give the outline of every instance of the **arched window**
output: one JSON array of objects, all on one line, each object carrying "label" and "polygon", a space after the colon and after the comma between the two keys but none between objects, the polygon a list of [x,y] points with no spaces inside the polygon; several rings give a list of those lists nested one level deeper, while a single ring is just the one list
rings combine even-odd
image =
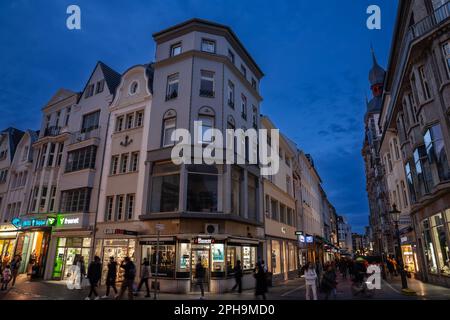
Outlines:
[{"label": "arched window", "polygon": [[162,147],[166,147],[173,146],[176,142],[171,139],[172,133],[173,132],[174,132],[176,128],[176,111],[171,109],[167,111],[166,112],[163,117],[162,136]]},{"label": "arched window", "polygon": [[212,136],[211,131],[208,130],[215,128],[214,127],[215,113],[213,109],[209,107],[205,106],[201,108],[200,108],[199,112],[198,119],[201,123],[198,134],[198,142],[201,143],[208,143],[212,142]]},{"label": "arched window", "polygon": [[137,93],[138,91],[139,85],[137,81],[133,81],[130,85],[129,91],[130,95],[133,95]]}]

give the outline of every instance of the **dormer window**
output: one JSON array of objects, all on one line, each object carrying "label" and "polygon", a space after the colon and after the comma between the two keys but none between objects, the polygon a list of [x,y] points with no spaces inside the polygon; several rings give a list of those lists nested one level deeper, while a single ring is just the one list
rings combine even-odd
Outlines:
[{"label": "dormer window", "polygon": [[170,56],[173,57],[178,55],[182,53],[182,48],[181,43],[177,43],[173,45],[172,44],[170,51]]},{"label": "dormer window", "polygon": [[105,81],[103,78],[102,80],[97,82],[96,87],[95,93],[97,94],[103,92],[104,88]]},{"label": "dormer window", "polygon": [[201,49],[203,52],[214,53],[216,52],[216,42],[212,40],[204,39],[202,39],[201,48]]},{"label": "dormer window", "polygon": [[89,98],[89,97],[93,96],[94,92],[94,84],[91,84],[86,87],[85,96],[85,98]]}]

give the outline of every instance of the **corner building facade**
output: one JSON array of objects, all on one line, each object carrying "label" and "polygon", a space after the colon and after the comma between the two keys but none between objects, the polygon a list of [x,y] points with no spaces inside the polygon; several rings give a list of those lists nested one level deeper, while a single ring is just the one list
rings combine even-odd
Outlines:
[{"label": "corner building facade", "polygon": [[164,292],[188,292],[196,290],[195,281],[195,265],[200,259],[206,270],[205,289],[211,292],[225,292],[230,290],[234,283],[233,270],[237,260],[241,260],[244,271],[243,288],[254,287],[252,272],[259,258],[263,257],[264,226],[262,204],[263,194],[259,167],[255,165],[204,165],[190,164],[174,165],[170,158],[174,143],[171,139],[171,133],[178,128],[188,129],[194,139],[194,121],[202,121],[202,127],[198,135],[199,149],[212,141],[209,136],[203,134],[207,129],[216,128],[223,132],[227,129],[241,129],[258,128],[260,96],[258,92],[259,82],[263,75],[259,68],[229,27],[197,19],[193,19],[155,34],[156,48],[156,57],[154,65],[153,97],[148,149],[145,170],[146,180],[144,190],[146,202],[140,218],[146,225],[148,232],[146,239],[141,240],[139,247],[141,258],[148,257],[151,262],[152,272],[155,273],[157,225],[162,225],[159,260],[160,290]]}]

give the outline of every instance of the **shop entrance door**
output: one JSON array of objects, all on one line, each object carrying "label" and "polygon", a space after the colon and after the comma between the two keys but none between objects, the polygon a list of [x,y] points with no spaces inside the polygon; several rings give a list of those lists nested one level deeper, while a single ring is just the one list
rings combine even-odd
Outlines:
[{"label": "shop entrance door", "polygon": [[22,256],[22,263],[20,268],[19,273],[26,273],[35,277],[41,277],[45,269],[45,264],[47,256],[49,237],[50,239],[49,233],[41,231],[34,232],[28,232],[24,233],[19,236],[17,245],[15,253]]},{"label": "shop entrance door", "polygon": [[197,247],[193,246],[191,256],[191,292],[200,292],[201,290],[196,277],[196,265],[200,258],[205,272],[205,277],[203,281],[204,292],[210,292],[210,250],[209,246],[201,246]]}]

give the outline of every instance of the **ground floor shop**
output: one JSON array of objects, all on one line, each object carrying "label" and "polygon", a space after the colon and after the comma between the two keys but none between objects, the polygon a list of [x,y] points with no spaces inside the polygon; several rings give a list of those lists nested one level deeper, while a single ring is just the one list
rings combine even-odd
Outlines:
[{"label": "ground floor shop", "polygon": [[51,237],[50,229],[45,227],[43,228],[34,229],[27,231],[22,231],[18,233],[16,243],[14,255],[19,255],[23,259],[19,270],[19,274],[26,274],[34,278],[42,278],[45,270],[49,248],[50,237]]},{"label": "ground floor shop", "polygon": [[11,262],[12,258],[13,258],[15,246],[16,242],[17,232],[16,228],[10,224],[4,224],[0,226],[0,265],[2,269]]},{"label": "ground floor shop", "polygon": [[417,267],[421,280],[427,281],[436,284],[450,287],[450,209],[449,205],[450,201],[450,195],[446,195],[424,208],[414,214],[414,219],[417,242],[417,256],[419,261]]},{"label": "ground floor shop", "polygon": [[266,263],[268,271],[272,273],[273,281],[279,281],[286,280],[294,278],[298,276],[299,264],[299,254],[297,241],[268,237],[266,240],[267,261]]}]

